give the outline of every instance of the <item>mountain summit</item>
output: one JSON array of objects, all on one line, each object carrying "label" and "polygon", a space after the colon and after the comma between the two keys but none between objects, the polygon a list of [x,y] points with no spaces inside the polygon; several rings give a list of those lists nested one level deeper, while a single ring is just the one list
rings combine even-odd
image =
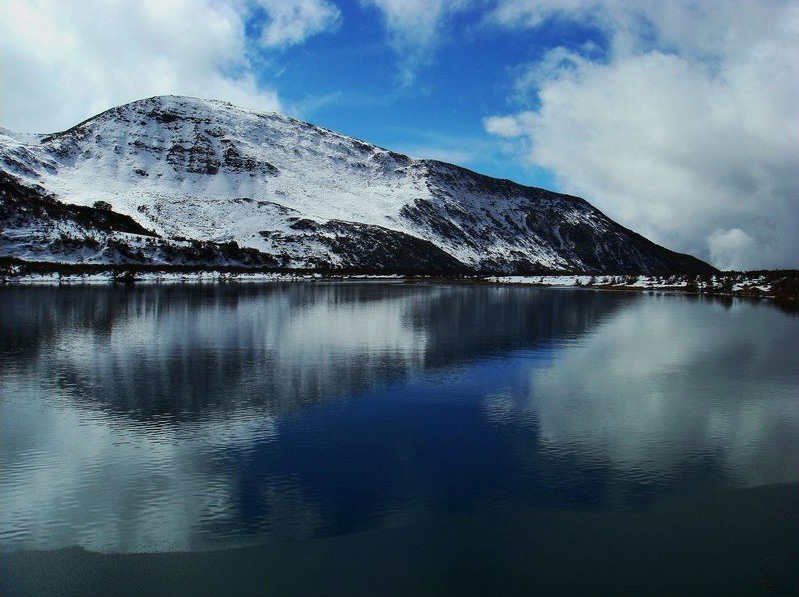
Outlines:
[{"label": "mountain summit", "polygon": [[169,96],[141,100],[108,110],[65,131],[47,135],[20,135],[0,128],[0,254],[35,260],[55,261],[234,264],[304,267],[527,273],[554,271],[662,273],[713,271],[711,266],[695,258],[668,250],[617,224],[583,199],[484,176],[456,166],[432,160],[415,159],[280,114],[249,111],[224,102]]}]

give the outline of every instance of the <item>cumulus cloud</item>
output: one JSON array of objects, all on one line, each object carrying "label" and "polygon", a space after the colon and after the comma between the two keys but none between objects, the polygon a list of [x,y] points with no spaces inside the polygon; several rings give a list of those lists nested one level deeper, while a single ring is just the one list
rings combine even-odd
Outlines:
[{"label": "cumulus cloud", "polygon": [[442,35],[442,29],[448,17],[475,4],[478,0],[361,0],[362,7],[375,7],[381,12],[391,45],[400,57],[400,73],[402,81],[407,85],[413,82],[417,69],[429,62]]},{"label": "cumulus cloud", "polygon": [[528,89],[534,109],[488,117],[483,126],[490,133],[520,140],[517,150],[522,160],[551,169],[563,191],[584,196],[616,220],[670,247],[695,254],[725,268],[798,267],[799,237],[795,232],[799,219],[799,98],[799,4],[779,1],[766,2],[732,1],[721,3],[624,3],[581,0],[530,2],[513,0],[500,4],[490,17],[494,23],[507,27],[539,27],[551,18],[580,20],[601,28],[607,33],[609,50],[599,57],[595,50],[576,53],[556,47],[539,63],[527,66],[518,77],[517,89]]},{"label": "cumulus cloud", "polygon": [[708,245],[712,261],[717,264],[722,268],[731,268],[735,264],[749,261],[749,257],[756,249],[756,245],[753,238],[739,228],[734,228],[727,230],[715,230],[708,238]]},{"label": "cumulus cloud", "polygon": [[524,122],[534,117],[534,113],[528,112],[512,116],[499,116],[489,117],[484,120],[484,127],[486,131],[492,134],[503,137],[517,137],[523,135],[527,129]]},{"label": "cumulus cloud", "polygon": [[257,5],[245,0],[222,2],[214,0],[123,0],[67,2],[60,0],[6,0],[0,27],[0,125],[23,132],[51,132],[62,129],[112,106],[153,95],[177,94],[224,99],[243,106],[266,110],[280,110],[278,94],[260,83],[248,56],[247,22],[257,6],[268,14],[259,41],[265,47],[299,42],[338,21],[338,11],[324,0],[262,1]]},{"label": "cumulus cloud", "polygon": [[324,31],[333,29],[338,26],[341,16],[337,7],[325,0],[259,0],[259,3],[267,13],[269,20],[262,30],[260,41],[264,46],[271,47],[300,43],[310,36]]}]

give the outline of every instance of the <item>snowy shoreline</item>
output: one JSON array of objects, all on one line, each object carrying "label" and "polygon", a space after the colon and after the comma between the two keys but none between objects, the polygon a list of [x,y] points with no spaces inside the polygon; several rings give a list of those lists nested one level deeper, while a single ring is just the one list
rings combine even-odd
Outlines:
[{"label": "snowy shoreline", "polygon": [[586,275],[532,276],[492,276],[485,279],[490,282],[511,285],[524,285],[548,287],[575,287],[602,290],[643,291],[656,290],[695,294],[704,294],[774,298],[785,295],[781,287],[765,275],[758,273],[740,273],[732,272],[706,276],[674,275],[670,276],[648,275],[626,275],[618,276]]},{"label": "snowy shoreline", "polygon": [[48,273],[34,273],[0,276],[0,285],[47,285],[51,286],[93,284],[186,284],[209,283],[258,283],[335,280],[374,281],[393,281],[404,280],[402,275],[351,275],[341,276],[316,273],[250,272],[229,272],[217,270],[190,272],[127,272],[121,274],[110,270],[96,273],[64,274],[56,272]]},{"label": "snowy shoreline", "polygon": [[0,272],[0,285],[66,286],[92,284],[170,284],[225,283],[260,283],[326,281],[433,283],[512,285],[559,288],[578,288],[614,291],[652,291],[725,296],[739,296],[799,300],[799,270],[755,272],[722,272],[712,275],[561,275],[507,276],[466,275],[448,276],[441,274],[416,275],[395,273],[389,274],[338,272],[281,271],[277,272],[215,269],[188,271],[169,271],[163,270],[137,271],[135,266],[127,270],[124,266],[89,272],[51,271],[30,272],[26,268],[13,265]]}]

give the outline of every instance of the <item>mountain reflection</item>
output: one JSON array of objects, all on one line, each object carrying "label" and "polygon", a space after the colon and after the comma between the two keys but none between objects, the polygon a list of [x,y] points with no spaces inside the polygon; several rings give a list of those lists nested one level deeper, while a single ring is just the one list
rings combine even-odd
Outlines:
[{"label": "mountain reflection", "polygon": [[472,513],[494,504],[532,504],[560,508],[644,507],[672,493],[799,480],[799,364],[795,347],[799,322],[766,305],[736,301],[728,305],[681,296],[652,296],[531,288],[350,283],[0,289],[0,549],[47,549],[75,545],[103,551],[195,550],[346,533],[423,521],[442,513]]},{"label": "mountain reflection", "polygon": [[146,286],[130,290],[114,288],[18,289],[6,292],[0,317],[7,354],[0,368],[32,368],[57,387],[58,392],[85,406],[110,410],[135,419],[164,423],[247,407],[274,415],[351,394],[421,372],[564,336],[579,334],[611,312],[620,302],[602,294],[545,292],[527,289],[358,284],[278,284],[274,285],[219,285],[186,287]]}]

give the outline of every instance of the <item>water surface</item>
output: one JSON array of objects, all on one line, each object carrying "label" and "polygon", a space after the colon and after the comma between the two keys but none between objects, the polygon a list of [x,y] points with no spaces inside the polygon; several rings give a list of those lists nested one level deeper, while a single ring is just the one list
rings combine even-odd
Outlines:
[{"label": "water surface", "polygon": [[[796,499],[799,480],[799,318],[765,303],[654,295],[526,288],[383,284],[294,283],[290,284],[42,288],[0,288],[0,546],[6,562],[4,594],[25,592],[52,577],[38,570],[71,569],[77,578],[47,587],[67,594],[85,592],[88,570],[104,565],[114,591],[135,587],[124,576],[160,563],[182,582],[168,588],[155,572],[145,590],[189,594],[223,588],[224,562],[238,570],[236,592],[493,593],[641,593],[686,592],[799,592],[799,583],[789,564],[799,551]],[[195,573],[203,557],[221,566],[216,577]]]}]

